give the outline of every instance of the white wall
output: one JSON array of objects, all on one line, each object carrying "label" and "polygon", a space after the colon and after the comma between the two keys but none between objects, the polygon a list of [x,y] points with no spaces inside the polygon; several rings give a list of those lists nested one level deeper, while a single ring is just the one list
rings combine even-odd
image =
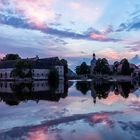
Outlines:
[{"label": "white wall", "polygon": [[32,70],[33,78],[33,79],[37,80],[41,79],[45,79],[43,80],[48,79],[49,69],[34,69]]},{"label": "white wall", "polygon": [[0,92],[5,93],[13,93],[13,91],[11,89],[11,82],[0,82]]},{"label": "white wall", "polygon": [[[6,69],[0,69],[0,79],[4,79],[2,80],[9,79],[14,79],[11,77],[10,76],[13,69],[12,68],[8,68]],[[6,73],[7,76],[5,76]],[[2,73],[2,78],[1,76]]]},{"label": "white wall", "polygon": [[[48,69],[33,69],[32,71],[33,75],[33,79],[38,80],[47,80],[48,79],[48,75],[50,70]],[[0,69],[0,79],[5,80],[11,80],[15,78],[10,77],[10,75],[13,69],[11,68],[7,68],[9,69]],[[64,79],[64,67],[62,66],[55,66],[55,67],[58,71],[59,75],[59,79]],[[5,74],[6,72],[7,76],[6,78]],[[1,76],[2,73],[2,78]]]},{"label": "white wall", "polygon": [[64,79],[64,66],[55,66],[55,67],[57,70],[59,74],[59,79]]}]

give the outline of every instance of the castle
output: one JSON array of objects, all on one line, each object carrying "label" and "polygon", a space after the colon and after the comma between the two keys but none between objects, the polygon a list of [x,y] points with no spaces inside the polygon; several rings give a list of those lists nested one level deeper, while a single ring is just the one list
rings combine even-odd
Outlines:
[{"label": "castle", "polygon": [[[25,61],[30,62],[32,69],[32,76],[33,80],[46,80],[48,79],[48,75],[51,69],[51,68],[55,67],[57,70],[59,75],[59,79],[64,79],[64,66],[62,62],[60,61],[58,57],[44,58],[40,59],[37,57],[33,58],[31,58],[23,59],[21,60],[27,60]],[[0,80],[15,80],[15,79],[11,74],[13,69],[15,68],[18,61],[19,60],[7,60],[3,61],[0,61]]]}]

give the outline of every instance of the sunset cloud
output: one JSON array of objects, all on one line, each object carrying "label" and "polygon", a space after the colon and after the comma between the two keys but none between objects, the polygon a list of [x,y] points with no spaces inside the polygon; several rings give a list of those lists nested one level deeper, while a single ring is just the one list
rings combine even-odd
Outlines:
[{"label": "sunset cloud", "polygon": [[[99,0],[88,0],[84,1],[78,0],[77,1],[73,0],[68,1],[66,0],[0,0],[0,27],[1,31],[0,38],[0,49],[1,53],[19,53],[24,56],[38,54],[45,57],[47,53],[54,56],[62,56],[62,53],[66,57],[77,58],[78,62],[73,59],[69,59],[72,64],[77,64],[86,59],[86,63],[90,62],[91,57],[91,53],[94,51],[99,57],[105,57],[111,61],[119,60],[125,57],[129,59],[136,55],[140,53],[139,33],[140,25],[139,23],[140,19],[140,6],[139,0],[134,0],[129,6],[127,0],[122,1],[120,0],[114,2],[113,0],[107,0],[103,1]],[[127,9],[123,8],[127,5]]]},{"label": "sunset cloud", "polygon": [[[54,11],[52,7],[55,1],[55,0],[25,0],[20,1],[18,0],[12,0],[10,1],[6,2],[8,3],[3,3],[3,7],[5,7],[7,4],[7,7],[8,7],[12,8],[10,9],[12,13],[14,13],[18,15],[24,19],[30,24],[34,24],[32,25],[39,27],[43,27],[45,26],[46,28],[47,23],[54,20],[56,17],[55,11]],[[5,9],[7,10],[9,9]]]},{"label": "sunset cloud", "polygon": [[53,2],[55,1],[53,0],[40,0],[42,1],[38,0],[34,1],[35,0],[29,0],[31,1],[25,0],[20,1],[18,0],[14,0],[15,6],[17,11],[21,13],[21,14],[27,18],[28,22],[40,27],[44,26],[46,25],[48,21],[50,21],[54,20],[56,16],[55,13],[51,7]]},{"label": "sunset cloud", "polygon": [[107,38],[105,34],[99,34],[93,33],[91,34],[90,35],[91,40],[92,39],[101,40],[106,40]]},{"label": "sunset cloud", "polygon": [[114,60],[118,60],[122,58],[123,58],[124,54],[120,54],[122,53],[115,51],[114,49],[108,48],[107,48],[103,49],[103,50],[99,52],[99,56],[100,55],[103,57]]}]

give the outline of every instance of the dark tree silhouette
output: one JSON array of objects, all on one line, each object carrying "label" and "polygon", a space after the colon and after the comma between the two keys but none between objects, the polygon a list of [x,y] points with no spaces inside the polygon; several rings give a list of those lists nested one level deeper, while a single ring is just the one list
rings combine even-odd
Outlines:
[{"label": "dark tree silhouette", "polygon": [[86,94],[90,89],[90,83],[88,82],[77,82],[76,85],[76,89],[80,91],[81,91],[82,94],[86,95]]},{"label": "dark tree silhouette", "polygon": [[61,61],[64,66],[64,75],[66,79],[66,75],[68,74],[68,64],[67,60],[63,59],[61,59]]},{"label": "dark tree silhouette", "polygon": [[8,54],[2,59],[5,60],[16,60],[21,59],[19,55],[17,54]]},{"label": "dark tree silhouette", "polygon": [[51,90],[54,91],[58,88],[59,82],[59,74],[56,68],[52,68],[49,73],[48,75],[48,79],[49,85]]},{"label": "dark tree silhouette", "polygon": [[86,74],[90,74],[90,66],[87,65],[86,62],[83,62],[80,66],[76,66],[75,70],[76,74],[80,75],[81,73],[81,75]]},{"label": "dark tree silhouette", "polygon": [[30,62],[29,62],[25,60],[20,60],[18,61],[17,62],[15,68],[12,70],[11,75],[11,76],[16,77],[18,77],[23,78],[28,77],[32,78],[31,66]]},{"label": "dark tree silhouette", "polygon": [[105,74],[109,74],[110,72],[109,64],[107,59],[105,58],[101,59],[100,57],[96,62],[95,71],[96,73]]},{"label": "dark tree silhouette", "polygon": [[126,75],[130,75],[131,73],[131,72],[128,60],[127,59],[123,59],[122,61],[122,65],[121,74]]}]

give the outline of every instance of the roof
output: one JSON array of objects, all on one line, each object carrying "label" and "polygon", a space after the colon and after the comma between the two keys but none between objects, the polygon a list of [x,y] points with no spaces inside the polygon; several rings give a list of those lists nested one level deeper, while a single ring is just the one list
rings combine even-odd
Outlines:
[{"label": "roof", "polygon": [[[44,58],[35,60],[31,59],[21,59],[23,60],[27,60],[30,64],[31,62],[32,68],[37,69],[48,69],[52,67],[57,65],[62,66],[63,66],[62,62],[60,61],[58,57],[54,57],[50,58]],[[10,68],[14,68],[18,60],[8,60],[4,61],[0,61],[0,69]]]},{"label": "roof", "polygon": [[0,61],[0,69],[8,68],[12,68],[15,67],[15,66],[17,62],[17,60],[9,60],[7,61]]}]

